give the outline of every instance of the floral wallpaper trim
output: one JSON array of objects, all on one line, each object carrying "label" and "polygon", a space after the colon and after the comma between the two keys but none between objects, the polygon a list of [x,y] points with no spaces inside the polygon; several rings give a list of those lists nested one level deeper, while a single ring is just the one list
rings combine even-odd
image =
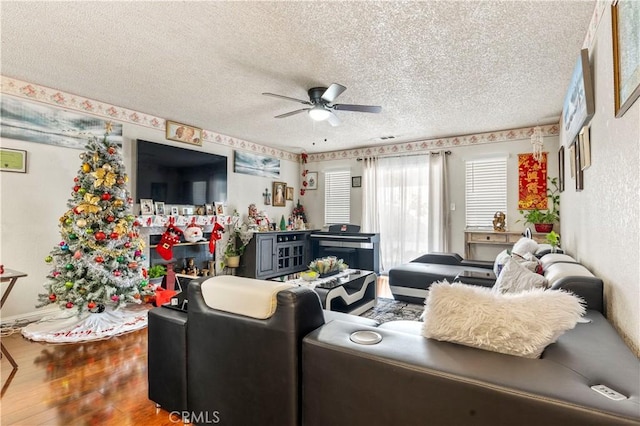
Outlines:
[{"label": "floral wallpaper trim", "polygon": [[612,0],[598,0],[595,5],[593,14],[582,47],[591,50],[595,41],[597,30],[600,23],[603,17],[606,8],[612,4]]},{"label": "floral wallpaper trim", "polygon": [[[417,153],[428,151],[456,147],[526,139],[531,137],[535,126],[523,128],[477,134],[434,139],[380,146],[370,147],[348,150],[309,154],[308,162],[339,160],[337,159],[349,159],[367,156],[387,155],[413,153]],[[559,128],[558,124],[552,124],[550,125],[540,126],[544,137],[559,135]]]},{"label": "floral wallpaper trim", "polygon": [[[6,94],[68,109],[92,114],[103,118],[125,122],[152,128],[164,132],[165,128],[165,120],[161,118],[76,95],[16,79],[0,75],[0,91]],[[418,153],[422,151],[460,146],[509,141],[529,138],[533,131],[533,127],[485,133],[434,139],[380,146],[368,147],[358,149],[317,153],[308,155],[308,162],[355,158],[363,156],[407,153],[411,152]],[[220,134],[207,130],[203,130],[203,138],[205,142],[218,144],[235,149],[239,149],[287,160],[299,162],[301,157],[297,154]],[[542,126],[543,136],[554,136],[559,134],[559,128],[557,124]]]},{"label": "floral wallpaper trim", "polygon": [[[165,119],[69,93],[4,76],[0,76],[0,90],[3,94],[12,95],[20,98],[27,99],[67,109],[87,113],[107,119],[130,123],[155,129],[165,132]],[[212,131],[203,130],[203,141],[271,156],[281,159],[298,162],[301,158],[297,154],[239,139],[216,133]]]}]

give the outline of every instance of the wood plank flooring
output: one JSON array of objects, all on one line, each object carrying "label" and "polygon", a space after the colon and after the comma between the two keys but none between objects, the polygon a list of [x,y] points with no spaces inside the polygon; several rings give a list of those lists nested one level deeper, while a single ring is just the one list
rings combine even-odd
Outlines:
[{"label": "wood plank flooring", "polygon": [[[106,425],[131,426],[148,425],[159,426],[180,424],[179,419],[164,410],[156,408],[154,403],[148,399],[147,374],[147,328],[107,340],[77,344],[57,345],[33,342],[25,339],[18,333],[1,339],[18,364],[18,369],[12,372],[12,367],[4,356],[1,361],[1,372],[2,396],[0,400],[0,422],[3,426],[16,425],[24,426],[39,425]],[[378,280],[378,296],[391,297],[385,276]]]}]

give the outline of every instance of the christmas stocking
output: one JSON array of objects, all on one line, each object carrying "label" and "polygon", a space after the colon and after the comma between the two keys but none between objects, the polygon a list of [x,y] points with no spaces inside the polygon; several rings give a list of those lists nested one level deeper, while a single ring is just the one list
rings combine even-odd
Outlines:
[{"label": "christmas stocking", "polygon": [[172,225],[174,223],[169,223],[165,232],[162,234],[160,242],[157,245],[156,250],[164,260],[169,260],[173,258],[172,249],[173,245],[179,243],[183,232],[178,228]]},{"label": "christmas stocking", "polygon": [[222,227],[218,222],[216,222],[213,227],[211,234],[209,245],[209,250],[211,254],[214,254],[216,246],[216,241],[221,239],[222,238],[222,234],[221,234],[224,229],[223,225]]}]

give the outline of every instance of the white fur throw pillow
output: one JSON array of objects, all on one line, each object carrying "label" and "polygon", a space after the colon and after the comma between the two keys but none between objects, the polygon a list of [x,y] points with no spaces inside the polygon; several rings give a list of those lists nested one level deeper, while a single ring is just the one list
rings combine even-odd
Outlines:
[{"label": "white fur throw pillow", "polygon": [[515,258],[510,258],[504,266],[493,287],[494,291],[503,293],[524,291],[536,288],[547,288],[547,279],[543,276],[533,272]]},{"label": "white fur throw pillow", "polygon": [[515,243],[512,249],[512,253],[520,254],[520,256],[524,256],[526,253],[535,254],[538,248],[538,243],[532,239],[524,237],[522,237]]},{"label": "white fur throw pillow", "polygon": [[451,342],[496,352],[530,358],[539,358],[545,347],[554,342],[567,330],[574,328],[578,320],[585,312],[580,299],[570,293],[560,290],[535,289],[523,292],[502,294],[489,288],[445,281],[431,284],[425,304],[425,320],[422,333],[425,337]]}]

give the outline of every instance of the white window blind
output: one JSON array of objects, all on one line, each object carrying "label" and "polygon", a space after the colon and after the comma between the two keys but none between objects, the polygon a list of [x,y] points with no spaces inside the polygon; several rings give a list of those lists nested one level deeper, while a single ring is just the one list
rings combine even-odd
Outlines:
[{"label": "white window blind", "polygon": [[350,223],[350,186],[351,180],[350,171],[329,171],[325,173],[325,224],[329,224]]},{"label": "white window blind", "polygon": [[466,161],[466,183],[465,187],[466,203],[466,228],[492,228],[494,214],[498,211],[506,212],[507,206],[507,158],[482,158],[484,159],[470,160]]}]

